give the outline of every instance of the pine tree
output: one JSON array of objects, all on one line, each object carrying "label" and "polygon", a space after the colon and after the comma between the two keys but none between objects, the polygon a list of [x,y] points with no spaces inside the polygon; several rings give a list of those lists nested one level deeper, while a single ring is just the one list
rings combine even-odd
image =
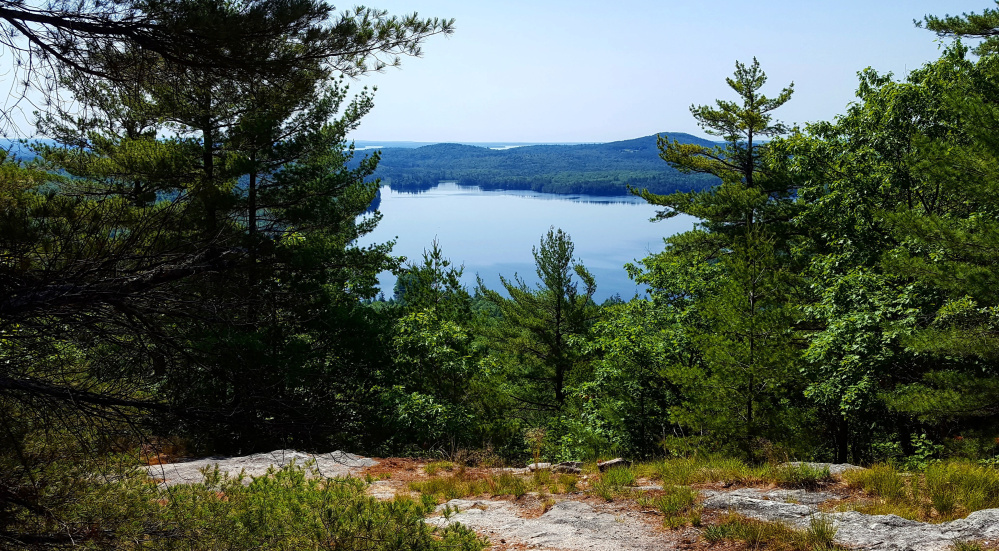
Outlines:
[{"label": "pine tree", "polygon": [[917,27],[922,27],[935,32],[942,37],[967,37],[984,39],[974,50],[976,54],[985,55],[999,53],[999,9],[992,9],[986,8],[980,13],[965,13],[959,16],[946,15],[942,17],[933,15],[926,15],[922,21],[914,21]]},{"label": "pine tree", "polygon": [[661,157],[679,170],[715,175],[721,183],[707,191],[657,195],[644,191],[640,194],[650,203],[666,207],[658,216],[661,220],[682,212],[700,218],[700,229],[666,238],[667,250],[643,261],[648,271],[639,280],[654,283],[653,297],[685,321],[682,341],[697,361],[682,361],[665,370],[665,374],[686,399],[673,409],[673,420],[691,429],[735,442],[746,456],[754,457],[757,438],[779,438],[782,427],[778,407],[795,388],[793,327],[796,322],[797,264],[791,252],[793,233],[789,218],[797,209],[792,185],[768,154],[768,144],[761,141],[785,133],[789,128],[773,120],[771,112],[790,100],[794,85],[784,88],[773,100],[760,93],[767,77],[755,59],[750,66],[737,62],[735,74],[726,83],[739,95],[742,104],[718,99],[717,107],[691,106],[691,111],[701,128],[724,139],[727,145],[712,148],[659,138]]},{"label": "pine tree", "polygon": [[479,285],[479,292],[499,308],[501,315],[498,325],[487,329],[490,345],[511,383],[511,394],[525,410],[537,412],[544,417],[560,414],[568,399],[569,389],[587,361],[579,341],[586,338],[599,313],[599,308],[591,301],[596,288],[595,279],[574,256],[574,246],[569,235],[552,227],[533,251],[539,283],[533,289],[517,275],[512,281],[501,276],[501,282],[509,298]]},{"label": "pine tree", "polygon": [[[312,1],[176,2],[50,2],[67,9],[44,16],[24,2],[3,2],[2,18],[27,25],[32,48],[58,47],[44,55],[60,78],[60,90],[73,92],[80,111],[47,113],[41,125],[60,146],[36,145],[41,160],[26,166],[4,159],[0,201],[0,420],[0,487],[0,540],[16,541],[22,526],[35,526],[31,541],[103,546],[115,531],[61,517],[65,504],[88,500],[75,493],[81,484],[44,481],[53,457],[90,462],[109,450],[137,444],[146,432],[193,435],[192,443],[220,451],[237,451],[278,444],[325,447],[331,439],[363,436],[379,365],[387,363],[381,348],[368,346],[380,336],[382,322],[360,303],[375,294],[377,272],[393,265],[387,245],[357,247],[356,239],[373,228],[379,217],[362,217],[375,195],[376,183],[369,181],[377,156],[348,167],[352,151],[344,139],[372,105],[367,93],[351,101],[335,76],[383,66],[378,57],[417,47],[426,29],[444,33],[446,25],[361,9],[337,16],[329,5]],[[249,171],[259,175],[258,203],[252,208],[238,178]],[[98,485],[97,466],[88,462],[82,476]],[[205,46],[180,54],[169,42],[185,43]],[[52,492],[34,492],[40,482]]]},{"label": "pine tree", "polygon": [[784,89],[774,98],[769,98],[760,91],[768,79],[755,58],[750,66],[737,62],[734,76],[726,79],[728,86],[738,94],[742,104],[724,100],[716,100],[717,107],[691,105],[690,110],[699,126],[709,134],[721,137],[725,142],[725,146],[708,147],[697,144],[683,144],[664,135],[658,137],[660,156],[673,167],[685,173],[703,173],[718,177],[721,183],[709,193],[683,192],[666,195],[656,195],[644,190],[639,194],[650,203],[666,207],[658,216],[661,220],[682,213],[701,218],[706,228],[712,231],[725,231],[733,227],[749,227],[755,222],[767,222],[769,218],[787,219],[781,211],[788,199],[790,191],[783,180],[771,176],[766,160],[766,140],[785,133],[789,130],[785,125],[772,119],[771,113],[788,101],[793,93],[793,83]]}]

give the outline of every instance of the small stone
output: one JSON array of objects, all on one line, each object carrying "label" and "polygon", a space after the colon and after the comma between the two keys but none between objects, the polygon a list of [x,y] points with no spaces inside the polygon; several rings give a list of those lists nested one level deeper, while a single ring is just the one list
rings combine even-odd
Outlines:
[{"label": "small stone", "polygon": [[626,460],[622,458],[616,458],[611,460],[603,462],[598,463],[598,467],[601,472],[607,471],[609,469],[617,467],[631,467],[631,462]]},{"label": "small stone", "polygon": [[552,472],[567,474],[580,474],[581,472],[582,462],[574,461],[569,461],[563,462],[557,464],[552,467]]}]

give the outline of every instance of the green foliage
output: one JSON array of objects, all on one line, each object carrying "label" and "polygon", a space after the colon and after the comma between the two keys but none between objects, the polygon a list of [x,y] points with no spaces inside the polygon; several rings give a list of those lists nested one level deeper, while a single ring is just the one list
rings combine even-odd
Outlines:
[{"label": "green foliage", "polygon": [[996,299],[987,266],[995,259],[988,214],[995,210],[991,189],[994,177],[988,167],[995,139],[980,132],[992,115],[990,75],[995,75],[995,60],[986,56],[972,63],[959,43],[947,49],[940,59],[912,72],[900,83],[869,70],[862,73],[857,102],[833,123],[811,124],[806,133],[775,142],[772,148],[792,160],[788,168],[800,177],[800,196],[807,203],[797,222],[808,238],[800,243],[810,258],[808,276],[819,297],[806,311],[818,330],[810,337],[805,374],[811,382],[807,392],[831,426],[837,460],[846,460],[848,445],[856,462],[870,456],[878,437],[897,441],[911,456],[910,436],[927,431],[918,424],[935,425],[961,418],[968,427],[987,425],[983,418],[993,415],[990,385],[984,382],[948,412],[942,398],[994,376],[987,309]]},{"label": "green foliage", "polygon": [[383,436],[380,446],[386,453],[411,447],[424,451],[445,446],[480,444],[474,439],[481,433],[474,422],[475,408],[479,400],[475,386],[480,376],[473,346],[472,315],[472,299],[460,281],[463,268],[453,267],[436,242],[424,253],[422,263],[409,264],[400,272],[396,285],[392,314],[395,318],[390,347],[393,365],[382,374],[380,398],[385,425],[379,430]]},{"label": "green foliage", "polygon": [[[363,217],[378,187],[368,180],[378,156],[352,162],[353,148],[344,140],[373,105],[368,91],[351,96],[341,77],[383,67],[383,54],[418,53],[418,44],[429,35],[450,32],[451,22],[390,17],[384,12],[362,8],[339,15],[323,2],[178,2],[125,4],[121,14],[97,1],[53,14],[52,24],[132,16],[151,23],[140,45],[115,26],[99,38],[107,47],[77,43],[82,34],[64,35],[77,66],[67,66],[68,58],[52,59],[61,89],[73,95],[73,113],[57,101],[37,120],[40,133],[56,140],[31,145],[38,158],[28,164],[2,158],[0,261],[0,415],[5,424],[2,458],[22,464],[22,472],[0,494],[0,506],[13,514],[46,515],[46,496],[31,493],[54,473],[32,479],[28,465],[58,462],[58,457],[33,458],[27,451],[38,433],[73,430],[90,446],[102,430],[129,443],[138,434],[187,435],[194,451],[221,452],[278,447],[326,447],[338,441],[364,442],[377,415],[377,373],[389,363],[387,346],[372,346],[388,334],[387,320],[360,303],[374,295],[378,272],[398,266],[387,245],[358,247],[355,242],[378,223],[377,213]],[[161,48],[175,40],[195,47],[169,59]],[[52,521],[37,541],[65,532]],[[120,449],[120,443],[102,442],[96,452]]]},{"label": "green foliage", "polygon": [[[6,488],[21,487],[16,501],[6,503],[0,517],[0,546],[7,548],[167,549],[190,548],[259,549],[454,549],[479,550],[486,543],[461,525],[438,530],[423,521],[436,505],[404,499],[382,502],[366,495],[366,484],[357,479],[323,479],[311,468],[294,465],[269,470],[268,474],[249,481],[206,469],[204,483],[165,488],[150,482],[144,471],[136,467],[134,455],[110,454],[91,448],[80,449],[78,437],[68,433],[43,441],[36,435],[21,448],[20,461],[6,454],[0,457],[0,483]],[[28,501],[45,510],[46,515],[38,515],[17,505]],[[28,485],[18,484],[18,476],[35,482]]]},{"label": "green foliage", "polygon": [[943,17],[932,15],[926,15],[922,21],[915,21],[916,25],[935,32],[939,37],[968,37],[985,39],[975,48],[975,53],[983,56],[999,52],[999,43],[995,38],[996,31],[999,27],[999,10],[986,8],[980,13],[973,12],[955,16],[947,15]]},{"label": "green foliage", "polygon": [[786,126],[772,120],[771,112],[790,100],[793,88],[788,86],[772,99],[759,93],[767,78],[754,58],[752,66],[736,63],[736,73],[726,82],[739,96],[741,103],[718,100],[715,107],[691,107],[692,114],[705,131],[725,138],[725,146],[707,147],[660,140],[661,158],[682,171],[715,175],[722,183],[702,192],[657,195],[644,190],[640,195],[651,203],[666,207],[657,217],[667,218],[683,212],[701,218],[700,228],[666,239],[667,250],[643,260],[643,270],[631,268],[636,279],[651,286],[654,305],[665,310],[658,319],[675,352],[658,371],[678,399],[670,407],[670,420],[681,430],[708,436],[715,450],[738,447],[750,459],[789,432],[788,427],[808,420],[808,413],[796,410],[798,344],[793,329],[799,318],[800,283],[787,219],[796,210],[793,189],[769,159],[769,146],[759,141],[787,132]]},{"label": "green foliage", "polygon": [[[374,175],[395,189],[419,191],[431,188],[443,181],[452,181],[464,186],[478,186],[483,189],[532,190],[537,192],[561,194],[627,195],[629,186],[647,188],[658,193],[704,189],[716,181],[710,175],[687,175],[659,162],[655,135],[631,140],[601,144],[525,146],[502,150],[455,144],[440,144],[416,148],[387,148],[382,150],[378,169]],[[676,135],[685,143],[694,143],[712,146],[711,142],[688,135]]]},{"label": "green foliage", "polygon": [[768,98],[759,92],[768,79],[755,58],[749,67],[737,61],[734,76],[726,79],[727,84],[740,98],[741,104],[723,100],[716,100],[716,107],[691,105],[691,113],[705,132],[724,138],[725,146],[706,147],[700,144],[684,144],[660,135],[658,142],[661,157],[672,166],[686,173],[712,174],[722,181],[708,193],[680,193],[664,196],[644,191],[639,194],[650,203],[667,207],[659,213],[659,218],[668,218],[682,212],[702,218],[713,231],[721,228],[717,224],[743,223],[751,226],[758,210],[774,206],[767,204],[776,198],[787,198],[787,191],[779,180],[769,181],[765,163],[766,145],[758,142],[785,133],[789,130],[781,123],[773,121],[770,113],[788,101],[793,93],[793,84],[783,90],[774,98]]},{"label": "green foliage", "polygon": [[405,548],[446,549],[455,546],[460,549],[480,549],[486,544],[469,530],[459,525],[436,534],[435,529],[423,520],[434,506],[406,499],[382,502],[365,495],[365,484],[355,479],[322,480],[307,477],[307,471],[296,467],[287,467],[255,479],[246,487],[240,481],[209,472],[203,485],[180,486],[171,493],[165,512],[183,534],[198,535],[202,543],[230,548],[296,549],[315,546],[321,549],[392,549]]},{"label": "green foliage", "polygon": [[539,282],[534,290],[516,275],[513,281],[500,277],[508,298],[479,284],[478,292],[498,309],[499,318],[485,318],[479,326],[489,350],[485,370],[498,372],[514,405],[534,427],[545,427],[551,441],[557,442],[564,429],[561,416],[568,408],[574,387],[589,377],[590,359],[585,345],[601,312],[592,300],[596,285],[592,275],[574,257],[574,246],[568,234],[552,227],[533,251]]},{"label": "green foliage", "polygon": [[661,374],[673,362],[682,361],[684,347],[678,346],[681,335],[679,324],[666,316],[649,301],[633,300],[626,303],[604,306],[604,317],[594,325],[592,344],[596,358],[591,379],[577,387],[581,399],[576,414],[568,420],[567,434],[563,438],[563,447],[578,457],[594,460],[603,455],[651,456],[662,452],[656,442],[662,437],[662,427],[672,426],[669,409],[681,398],[677,386]]}]

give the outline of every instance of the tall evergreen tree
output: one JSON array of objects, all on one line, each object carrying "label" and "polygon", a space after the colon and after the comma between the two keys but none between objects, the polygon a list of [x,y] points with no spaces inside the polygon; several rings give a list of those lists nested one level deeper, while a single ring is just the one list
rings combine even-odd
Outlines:
[{"label": "tall evergreen tree", "polygon": [[699,229],[666,239],[667,250],[643,261],[648,271],[638,279],[653,284],[653,295],[677,317],[686,320],[681,341],[697,360],[680,360],[663,372],[684,396],[684,401],[673,408],[673,421],[697,432],[738,443],[743,453],[752,458],[759,438],[778,439],[786,419],[779,410],[790,406],[783,399],[796,378],[793,330],[798,283],[792,247],[791,215],[797,210],[793,187],[768,155],[767,140],[786,132],[788,127],[773,120],[771,112],[787,102],[793,93],[793,84],[771,99],[760,91],[768,79],[755,59],[750,66],[737,62],[734,76],[727,79],[728,86],[737,93],[742,103],[718,100],[715,106],[691,106],[691,111],[700,126],[709,133],[723,137],[726,145],[711,148],[695,144],[683,144],[660,137],[661,158],[682,171],[713,174],[721,183],[707,191],[658,195],[644,191],[640,194],[650,203],[666,207],[658,216],[661,220],[682,212],[700,218]]},{"label": "tall evergreen tree", "polygon": [[[363,9],[337,16],[329,5],[311,2],[178,2],[72,3],[67,12],[39,13],[20,2],[6,2],[1,16],[44,29],[27,38],[38,49],[61,44],[45,58],[54,63],[62,91],[74,94],[82,110],[44,119],[42,125],[61,145],[37,145],[41,160],[25,166],[6,160],[2,171],[13,179],[0,185],[0,259],[0,388],[1,522],[45,511],[45,526],[72,526],[57,519],[63,499],[75,499],[71,486],[52,486],[49,494],[21,491],[38,486],[39,464],[65,457],[87,462],[147,431],[196,435],[191,444],[239,451],[278,443],[327,448],[333,439],[363,436],[382,348],[359,346],[378,337],[381,322],[359,303],[374,294],[377,271],[393,265],[386,246],[357,247],[355,240],[376,225],[378,217],[360,217],[373,200],[376,184],[367,181],[378,157],[347,167],[352,151],[344,139],[372,105],[367,93],[351,101],[334,76],[340,71],[353,75],[381,65],[378,57],[416,46],[428,34],[449,31],[449,23],[387,17],[383,12]],[[158,48],[177,35],[207,44],[178,58]],[[252,172],[259,176],[259,200],[253,208],[238,176]],[[97,535],[74,524],[65,535],[82,543]],[[63,453],[59,435],[84,436]],[[210,60],[213,45],[228,51],[224,59]],[[128,32],[156,33],[153,45]],[[93,33],[106,33],[96,44],[85,40]]]},{"label": "tall evergreen tree", "polygon": [[771,113],[789,100],[793,93],[793,82],[772,99],[760,92],[768,78],[755,58],[750,66],[737,62],[734,75],[726,79],[728,85],[738,96],[742,103],[723,100],[716,100],[716,107],[704,105],[690,107],[691,112],[700,127],[709,134],[721,137],[726,145],[712,147],[691,143],[670,142],[667,135],[659,136],[660,157],[682,172],[712,174],[721,181],[710,193],[692,192],[657,195],[643,190],[639,194],[650,203],[665,207],[658,216],[661,220],[682,213],[700,218],[708,230],[721,232],[762,222],[786,220],[789,192],[786,182],[770,173],[766,159],[766,140],[787,132],[789,128],[773,119]]},{"label": "tall evergreen tree", "polygon": [[524,411],[531,412],[543,419],[557,417],[566,405],[571,387],[588,363],[580,340],[587,338],[600,310],[591,299],[597,287],[594,278],[574,256],[574,246],[569,235],[552,227],[533,251],[539,283],[533,288],[518,276],[511,281],[501,276],[501,282],[509,298],[479,285],[479,290],[484,297],[498,307],[501,317],[496,326],[486,328],[486,334],[495,360],[506,373],[511,385],[511,394]]}]

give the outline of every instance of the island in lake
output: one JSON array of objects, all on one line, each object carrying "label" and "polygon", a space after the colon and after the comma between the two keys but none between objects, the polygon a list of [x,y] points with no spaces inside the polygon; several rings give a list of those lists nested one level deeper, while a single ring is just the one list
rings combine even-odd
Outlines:
[{"label": "island in lake", "polygon": [[[400,144],[379,149],[382,155],[375,175],[394,190],[427,190],[445,181],[464,186],[476,186],[483,190],[527,190],[544,193],[616,196],[629,195],[628,188],[646,189],[661,194],[683,191],[703,190],[718,183],[717,177],[703,174],[685,174],[673,168],[659,157],[656,134],[635,139],[597,144],[544,145],[518,145],[514,147],[498,147],[494,144],[475,145],[448,143],[411,147]],[[686,143],[714,146],[713,142],[682,133],[667,133],[668,137]]]}]

